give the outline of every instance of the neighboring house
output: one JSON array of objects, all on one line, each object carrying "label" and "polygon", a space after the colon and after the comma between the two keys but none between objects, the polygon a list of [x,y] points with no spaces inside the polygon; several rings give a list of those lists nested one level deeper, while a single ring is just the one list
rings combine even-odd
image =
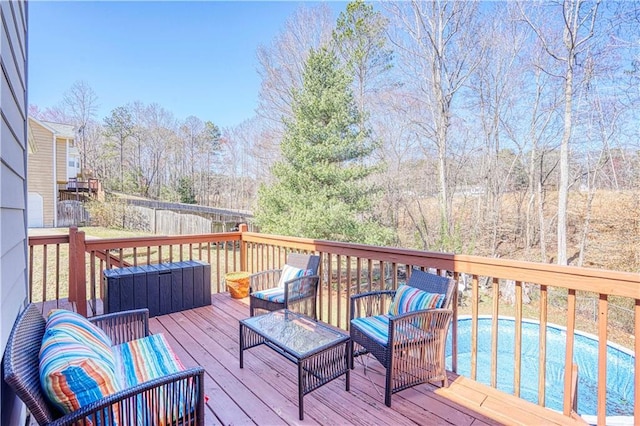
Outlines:
[{"label": "neighboring house", "polygon": [[41,121],[29,116],[28,121],[28,136],[29,144],[28,167],[29,176],[28,183],[28,227],[54,227],[58,226],[57,204],[60,186],[66,189],[69,180],[76,180],[80,172],[79,153],[75,143],[75,129],[72,125]]},{"label": "neighboring house", "polygon": [[[4,350],[13,324],[17,316],[26,305],[27,297],[27,120],[27,5],[25,1],[0,1],[0,46],[0,80],[0,261],[0,354],[4,354]],[[24,407],[4,382],[0,379],[0,425],[24,425],[26,416]]]}]

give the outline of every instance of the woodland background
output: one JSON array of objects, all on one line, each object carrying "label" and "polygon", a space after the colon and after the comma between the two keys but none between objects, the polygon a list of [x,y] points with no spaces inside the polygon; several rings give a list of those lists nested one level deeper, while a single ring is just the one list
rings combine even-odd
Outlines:
[{"label": "woodland background", "polygon": [[274,184],[273,165],[284,160],[280,146],[290,129],[287,123],[300,123],[303,118],[291,108],[295,97],[303,91],[303,74],[311,53],[324,48],[338,59],[337,67],[349,77],[350,98],[360,120],[352,126],[363,132],[372,152],[352,160],[376,170],[365,178],[372,188],[371,208],[357,217],[374,221],[389,232],[379,244],[640,272],[640,3],[568,0],[548,2],[448,2],[350,3],[337,19],[326,5],[302,6],[290,18],[278,36],[256,51],[262,84],[255,116],[232,128],[218,128],[213,117],[176,117],[162,106],[134,100],[115,109],[106,117],[96,117],[100,98],[87,81],[76,81],[57,106],[30,105],[30,114],[39,119],[75,124],[83,169],[102,180],[107,190],[167,201],[178,201],[255,212],[259,188]]}]

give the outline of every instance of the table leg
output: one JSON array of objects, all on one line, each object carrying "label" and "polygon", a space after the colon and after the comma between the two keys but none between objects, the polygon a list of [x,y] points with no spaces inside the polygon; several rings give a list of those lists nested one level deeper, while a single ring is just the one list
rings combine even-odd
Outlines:
[{"label": "table leg", "polygon": [[243,362],[244,342],[244,337],[243,328],[244,328],[242,323],[240,323],[239,328],[239,344],[240,348],[239,359],[239,365],[242,370],[243,367]]},{"label": "table leg", "polygon": [[298,402],[299,408],[299,418],[301,421],[304,419],[303,408],[303,397],[304,397],[302,385],[302,381],[303,363],[302,361],[298,361],[298,394],[299,404]]},{"label": "table leg", "polygon": [[350,373],[351,369],[350,362],[350,355],[349,355],[352,351],[352,342],[350,339],[346,344],[345,362],[346,368],[346,383],[345,390],[348,391],[350,390]]}]

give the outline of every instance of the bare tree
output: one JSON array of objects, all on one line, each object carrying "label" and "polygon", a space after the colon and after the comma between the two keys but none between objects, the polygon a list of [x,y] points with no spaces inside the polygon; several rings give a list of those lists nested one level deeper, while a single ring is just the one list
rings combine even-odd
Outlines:
[{"label": "bare tree", "polygon": [[449,160],[449,147],[451,143],[452,109],[455,100],[479,62],[482,55],[479,51],[476,36],[477,32],[478,2],[440,1],[424,2],[412,1],[388,4],[388,10],[395,19],[397,27],[401,32],[393,37],[392,41],[397,48],[405,70],[409,75],[409,82],[420,105],[419,114],[414,117],[414,122],[426,141],[433,143],[436,147],[440,217],[441,249],[445,249],[451,236],[452,222],[451,210],[452,196],[448,174]]},{"label": "bare tree", "polygon": [[94,144],[95,141],[89,139],[91,133],[88,127],[95,124],[95,120],[98,107],[98,96],[87,82],[81,80],[75,82],[70,89],[65,92],[62,102],[63,106],[73,120],[73,124],[76,128],[79,138],[81,154],[81,169],[84,173],[88,165],[87,160],[88,144]]},{"label": "bare tree", "polygon": [[257,53],[259,64],[258,71],[262,79],[259,97],[258,115],[266,119],[269,124],[273,126],[274,132],[281,136],[283,119],[291,116],[291,102],[294,89],[300,88],[302,71],[310,50],[329,45],[334,24],[330,7],[324,4],[311,8],[302,5],[286,22],[284,29],[269,46],[261,46]]},{"label": "bare tree", "polygon": [[[522,15],[536,33],[542,44],[546,53],[561,65],[561,70],[557,77],[562,79],[564,86],[564,110],[563,119],[564,127],[560,149],[560,172],[558,190],[557,229],[557,264],[567,265],[567,212],[569,185],[569,157],[570,143],[572,138],[575,89],[575,81],[578,56],[588,51],[589,45],[589,40],[593,37],[598,13],[599,0],[594,1],[582,0],[566,0],[562,2],[560,11],[563,24],[562,30],[561,43],[555,43],[552,34],[542,30],[539,24],[532,21],[524,9]],[[548,70],[549,73],[554,74],[554,70]]]}]

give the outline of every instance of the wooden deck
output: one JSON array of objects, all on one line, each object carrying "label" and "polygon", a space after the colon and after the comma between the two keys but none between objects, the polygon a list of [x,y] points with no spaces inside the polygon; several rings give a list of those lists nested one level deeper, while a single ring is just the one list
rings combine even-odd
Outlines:
[{"label": "wooden deck", "polygon": [[149,324],[153,333],[165,333],[177,354],[186,366],[202,365],[206,368],[205,391],[208,401],[206,405],[206,424],[214,425],[245,424],[273,425],[288,424],[359,424],[429,425],[442,424],[467,425],[527,424],[580,424],[580,422],[479,384],[469,379],[451,374],[449,388],[442,389],[429,385],[422,385],[394,394],[391,409],[384,405],[384,370],[374,358],[365,357],[368,367],[366,375],[362,362],[358,361],[351,375],[350,392],[345,391],[344,376],[304,396],[305,421],[298,420],[297,393],[297,373],[294,365],[267,347],[261,346],[248,350],[245,354],[244,369],[239,369],[239,331],[238,320],[248,316],[248,300],[234,300],[226,293],[211,296],[213,305],[153,318]]}]

